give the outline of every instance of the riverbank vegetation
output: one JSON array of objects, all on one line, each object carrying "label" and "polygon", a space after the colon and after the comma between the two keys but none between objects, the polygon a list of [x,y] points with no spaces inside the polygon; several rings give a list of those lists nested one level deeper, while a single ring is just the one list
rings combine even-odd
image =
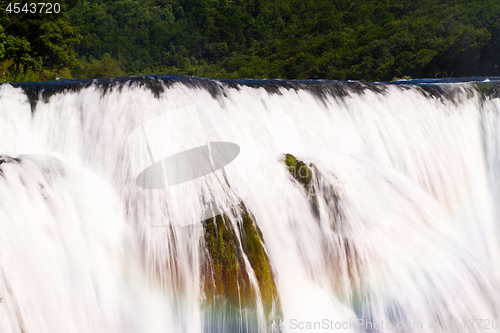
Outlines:
[{"label": "riverbank vegetation", "polygon": [[175,74],[223,78],[335,79],[339,80],[388,81],[396,77],[443,77],[500,75],[500,2],[493,0],[188,0],[65,0],[59,14],[9,13],[5,11],[9,2],[0,0],[0,81],[47,80],[61,78],[107,77],[143,74]]}]

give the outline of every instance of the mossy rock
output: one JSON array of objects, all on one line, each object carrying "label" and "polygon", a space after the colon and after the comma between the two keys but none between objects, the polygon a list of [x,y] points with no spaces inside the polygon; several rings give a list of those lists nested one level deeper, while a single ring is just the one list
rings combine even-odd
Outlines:
[{"label": "mossy rock", "polygon": [[265,252],[262,233],[254,222],[247,210],[243,210],[242,223],[242,228],[240,228],[240,234],[242,241],[243,249],[254,271],[258,282],[264,312],[267,316],[271,311],[273,306],[273,302],[278,300],[278,296],[275,281],[267,253]]},{"label": "mossy rock", "polygon": [[[343,238],[344,248],[344,252],[347,259],[347,270],[348,274],[353,286],[359,279],[359,273],[361,265],[355,247],[349,244],[352,244],[349,238],[337,233],[342,222],[346,218],[342,210],[340,197],[333,185],[321,181],[321,176],[314,164],[307,164],[290,154],[284,154],[284,161],[287,166],[290,173],[294,180],[301,184],[306,193],[313,211],[319,219],[321,218],[320,213],[318,199],[318,192],[320,193],[322,202],[328,204],[331,230],[338,236]],[[335,269],[331,275],[335,277]],[[333,253],[338,251],[334,248]],[[353,289],[353,293],[358,291]]]},{"label": "mossy rock", "polygon": [[262,234],[253,218],[243,203],[232,210],[233,216],[237,217],[238,222],[236,228],[231,224],[227,215],[223,214],[202,222],[203,226],[205,248],[202,270],[202,277],[204,281],[204,291],[206,298],[206,306],[219,306],[224,301],[229,307],[238,308],[256,308],[256,293],[251,283],[246,268],[244,255],[250,264],[256,276],[265,316],[269,319],[274,306],[274,310],[278,307],[277,313],[281,314],[280,306],[275,279],[269,259],[266,252]]},{"label": "mossy rock", "polygon": [[475,89],[483,100],[490,98],[498,98],[500,95],[500,86],[498,83],[488,82],[480,82],[482,83],[477,83],[473,85]]},{"label": "mossy rock", "polygon": [[317,168],[313,165],[307,165],[302,161],[298,160],[297,158],[290,154],[285,154],[285,163],[288,167],[291,174],[296,180],[307,188],[311,185],[311,180]]},{"label": "mossy rock", "polygon": [[[288,168],[292,177],[300,184],[306,192],[310,202],[313,211],[319,218],[319,208],[317,188],[321,188],[322,195],[325,201],[332,203],[334,211],[332,215],[337,216],[338,221],[342,219],[344,215],[340,205],[340,198],[333,185],[321,183],[319,179],[320,175],[315,165],[313,164],[307,164],[290,154],[284,154],[284,161]],[[336,221],[332,221],[332,226],[335,230],[336,225]]]},{"label": "mossy rock", "polygon": [[317,197],[316,193],[312,185],[313,178],[317,176],[317,171],[316,167],[312,164],[308,165],[294,156],[290,154],[284,154],[285,158],[284,161],[288,168],[293,178],[302,185],[308,194],[311,204],[313,210],[316,215],[320,214],[319,213],[318,206]]},{"label": "mossy rock", "polygon": [[220,215],[216,217],[203,222],[205,244],[209,257],[204,263],[203,271],[205,279],[205,290],[208,302],[214,297],[221,297],[232,306],[237,307],[246,307],[255,305],[254,300],[254,291],[250,283],[243,258],[241,247],[237,238],[232,229],[226,221],[227,217]]}]

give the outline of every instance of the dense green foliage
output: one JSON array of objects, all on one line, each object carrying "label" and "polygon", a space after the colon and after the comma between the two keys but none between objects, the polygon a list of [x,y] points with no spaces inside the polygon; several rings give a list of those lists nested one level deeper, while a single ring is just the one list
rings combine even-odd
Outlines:
[{"label": "dense green foliage", "polygon": [[[44,71],[63,71],[69,67],[73,66],[76,60],[72,46],[78,42],[80,37],[77,28],[71,26],[64,11],[70,7],[64,4],[60,13],[29,13],[21,11],[16,14],[5,11],[10,1],[0,0],[0,37],[0,59],[4,60],[1,67],[3,79],[11,80],[36,79],[44,75]],[[20,7],[26,5],[28,9],[31,4],[37,4],[37,1],[23,1]],[[44,3],[56,3],[56,0],[51,0]]]},{"label": "dense green foliage", "polygon": [[[70,69],[66,74],[75,77],[102,77],[138,73],[183,74],[211,77],[255,78],[387,80],[408,75],[412,77],[431,77],[489,75],[500,75],[500,2],[495,0],[215,0],[82,0],[64,5],[64,14],[43,18],[19,20],[14,30],[4,12],[0,18],[0,56],[33,69],[43,67],[55,71],[64,67]],[[49,29],[35,30],[31,27],[43,27],[47,20],[61,31],[58,36],[60,43],[52,43],[52,49],[33,41],[25,31],[46,34],[50,39],[54,31]],[[40,48],[45,55],[54,54],[48,58],[32,53]],[[79,60],[72,60],[70,45],[76,53]],[[77,28],[82,38],[78,44],[78,37],[73,27]],[[5,38],[21,38],[5,44]],[[27,52],[25,40],[31,51]]]}]

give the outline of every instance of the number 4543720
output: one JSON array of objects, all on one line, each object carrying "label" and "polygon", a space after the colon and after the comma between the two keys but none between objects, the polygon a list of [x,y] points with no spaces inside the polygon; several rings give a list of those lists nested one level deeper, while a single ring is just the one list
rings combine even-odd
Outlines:
[{"label": "number 4543720", "polygon": [[30,4],[25,3],[24,5],[20,3],[10,3],[5,10],[10,13],[14,13],[16,14],[21,12],[28,13],[44,13],[48,14],[55,13],[59,13],[61,8],[60,3],[28,3]]}]

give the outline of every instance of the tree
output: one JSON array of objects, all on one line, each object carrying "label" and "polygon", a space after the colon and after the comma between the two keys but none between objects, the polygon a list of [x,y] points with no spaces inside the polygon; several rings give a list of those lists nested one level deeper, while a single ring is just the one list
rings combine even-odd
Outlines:
[{"label": "tree", "polygon": [[[51,13],[41,12],[37,1],[29,1],[21,2],[21,8],[31,8],[33,3],[37,9],[35,13],[21,11],[17,14],[5,12],[8,1],[0,1],[1,9],[0,24],[5,35],[3,43],[0,42],[1,60],[9,60],[13,63],[11,70],[17,73],[21,71],[25,72],[29,70],[39,71],[46,69],[59,70],[73,65],[75,61],[75,53],[72,46],[77,43],[81,37],[76,28],[71,26],[64,11],[65,6],[56,14],[53,9]],[[48,0],[44,3],[60,3],[60,1]]]}]

